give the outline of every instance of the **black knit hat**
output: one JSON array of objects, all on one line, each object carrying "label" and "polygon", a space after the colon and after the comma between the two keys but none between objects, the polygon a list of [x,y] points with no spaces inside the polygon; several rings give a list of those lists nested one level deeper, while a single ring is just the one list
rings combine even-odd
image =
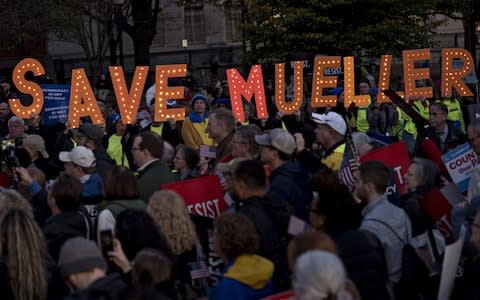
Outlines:
[{"label": "black knit hat", "polygon": [[100,250],[94,242],[81,237],[76,237],[68,240],[62,246],[59,256],[58,264],[62,277],[66,278],[70,275],[83,272],[87,272],[97,268],[107,270],[108,266]]}]

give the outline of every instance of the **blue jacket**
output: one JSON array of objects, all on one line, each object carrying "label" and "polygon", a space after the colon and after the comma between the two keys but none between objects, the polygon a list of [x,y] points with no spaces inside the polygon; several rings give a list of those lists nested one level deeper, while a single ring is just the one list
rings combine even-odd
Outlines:
[{"label": "blue jacket", "polygon": [[236,300],[251,300],[260,299],[273,294],[272,276],[274,268],[272,262],[258,255],[242,255],[226,265],[224,274],[213,294],[211,298],[213,300],[221,300],[225,299]]},{"label": "blue jacket", "polygon": [[309,184],[309,169],[296,160],[289,160],[273,171],[270,177],[270,182],[269,191],[283,196],[284,199],[294,208],[296,216],[303,220],[308,222],[310,205],[313,197],[312,195],[312,191]]}]

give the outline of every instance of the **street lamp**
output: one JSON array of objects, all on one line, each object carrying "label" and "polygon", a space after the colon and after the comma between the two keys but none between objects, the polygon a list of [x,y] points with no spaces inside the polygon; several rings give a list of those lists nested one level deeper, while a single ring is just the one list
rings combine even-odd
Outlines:
[{"label": "street lamp", "polygon": [[122,37],[122,33],[123,29],[122,28],[122,19],[123,17],[122,12],[122,8],[125,2],[125,0],[113,0],[113,2],[116,7],[117,12],[116,16],[117,22],[117,42],[119,46],[120,66],[124,67],[123,42]]},{"label": "street lamp", "polygon": [[182,42],[182,46],[184,50],[185,62],[185,64],[189,65],[188,64],[188,54],[187,49],[188,45],[188,41],[187,39],[183,39]]}]

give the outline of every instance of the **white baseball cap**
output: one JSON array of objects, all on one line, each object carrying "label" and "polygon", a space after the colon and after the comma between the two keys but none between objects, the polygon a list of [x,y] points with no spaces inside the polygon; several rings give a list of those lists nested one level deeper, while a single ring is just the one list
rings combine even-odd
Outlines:
[{"label": "white baseball cap", "polygon": [[88,168],[93,167],[96,165],[96,160],[93,152],[89,149],[83,146],[77,146],[69,152],[65,151],[60,152],[59,157],[60,161],[65,162],[71,162],[82,167]]},{"label": "white baseball cap", "polygon": [[347,126],[345,121],[342,116],[335,112],[331,111],[325,114],[312,113],[312,116],[315,123],[319,124],[323,124],[327,125],[333,129],[338,133],[342,135],[346,135]]}]

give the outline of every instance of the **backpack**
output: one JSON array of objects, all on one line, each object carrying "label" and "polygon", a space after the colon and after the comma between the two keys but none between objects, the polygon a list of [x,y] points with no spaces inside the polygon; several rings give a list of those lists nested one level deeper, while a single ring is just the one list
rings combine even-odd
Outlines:
[{"label": "backpack", "polygon": [[[386,222],[376,219],[370,218],[366,220],[377,222],[381,224],[390,230],[395,236],[404,245],[402,251],[402,265],[401,278],[395,287],[395,295],[400,294],[400,299],[407,296],[408,297],[415,295],[423,294],[431,285],[431,271],[425,264],[409,241],[403,240]],[[428,233],[429,238],[435,258],[438,262],[440,259],[432,230],[429,228]]]}]

